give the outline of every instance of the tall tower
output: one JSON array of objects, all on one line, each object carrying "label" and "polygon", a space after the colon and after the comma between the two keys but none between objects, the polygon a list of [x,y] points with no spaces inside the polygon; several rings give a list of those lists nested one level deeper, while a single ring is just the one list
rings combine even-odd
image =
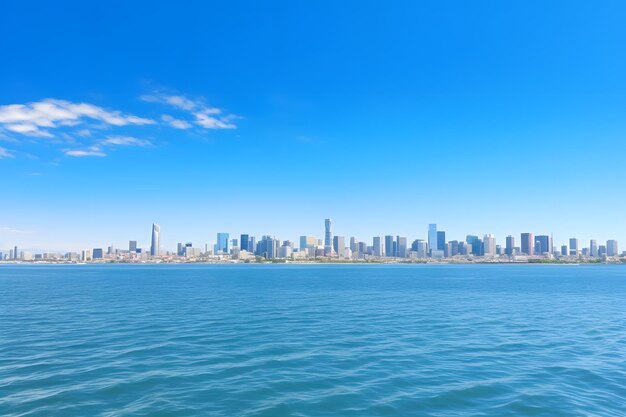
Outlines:
[{"label": "tall tower", "polygon": [[429,224],[428,229],[428,246],[430,251],[439,249],[438,248],[437,224]]},{"label": "tall tower", "polygon": [[161,233],[159,225],[153,223],[152,228],[152,233],[151,248],[150,252],[151,256],[158,256],[160,251],[160,237]]},{"label": "tall tower", "polygon": [[327,256],[332,255],[332,246],[333,244],[331,227],[332,225],[332,220],[330,219],[325,219],[325,230],[324,251],[324,255]]}]

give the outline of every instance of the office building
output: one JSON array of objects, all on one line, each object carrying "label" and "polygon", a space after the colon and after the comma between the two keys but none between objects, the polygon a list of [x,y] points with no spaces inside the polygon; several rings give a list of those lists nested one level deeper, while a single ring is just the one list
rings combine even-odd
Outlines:
[{"label": "office building", "polygon": [[377,237],[373,237],[373,255],[376,257],[381,257],[384,255],[383,248],[383,244],[382,240],[380,236],[375,236]]},{"label": "office building", "polygon": [[343,236],[334,236],[333,239],[333,247],[335,254],[339,257],[343,257],[344,255],[345,243],[345,237]]},{"label": "office building", "polygon": [[247,234],[241,234],[239,244],[240,250],[250,251],[249,242],[249,235]]},{"label": "office building", "polygon": [[537,235],[535,238],[535,254],[540,255],[547,253],[552,253],[552,246],[551,237],[546,235]]},{"label": "office building", "polygon": [[438,248],[437,224],[429,224],[428,229],[428,246],[430,251],[435,250]]},{"label": "office building", "polygon": [[103,252],[102,248],[94,248],[92,251],[92,259],[102,259],[103,257]]},{"label": "office building", "polygon": [[618,244],[617,240],[607,240],[606,245],[606,252],[607,256],[618,256]]},{"label": "office building", "polygon": [[384,243],[385,247],[384,249],[385,251],[385,257],[393,257],[395,256],[394,251],[394,240],[393,236],[389,235],[387,235],[386,234]]},{"label": "office building", "polygon": [[229,233],[222,232],[218,232],[216,237],[217,241],[217,242],[215,246],[215,254],[228,254],[229,252]]},{"label": "office building", "polygon": [[531,233],[522,233],[521,236],[521,253],[529,256],[533,256],[534,254],[534,243],[533,234]]},{"label": "office building", "polygon": [[593,239],[591,240],[590,241],[589,252],[589,256],[592,257],[598,257],[598,250],[597,241]]},{"label": "office building", "polygon": [[513,236],[509,235],[506,238],[505,250],[505,254],[511,257],[514,253],[515,241]]},{"label": "office building", "polygon": [[576,238],[570,238],[569,241],[569,255],[572,256],[578,256],[579,248],[578,243],[578,239]]},{"label": "office building", "polygon": [[484,255],[485,256],[496,256],[497,252],[496,251],[496,240],[494,235],[492,234],[486,234],[483,239]]},{"label": "office building", "polygon": [[332,254],[332,229],[331,231],[332,225],[332,219],[325,219],[325,223],[324,246],[324,255],[327,256],[331,256]]},{"label": "office building", "polygon": [[151,256],[159,256],[160,254],[161,236],[161,230],[159,225],[153,223],[152,228],[151,248],[150,253]]},{"label": "office building", "polygon": [[129,252],[132,253],[136,253],[137,249],[137,241],[135,240],[130,240],[129,243]]}]

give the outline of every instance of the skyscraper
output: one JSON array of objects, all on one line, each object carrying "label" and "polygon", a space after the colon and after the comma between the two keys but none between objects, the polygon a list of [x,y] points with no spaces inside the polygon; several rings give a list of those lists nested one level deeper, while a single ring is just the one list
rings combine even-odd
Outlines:
[{"label": "skyscraper", "polygon": [[552,246],[551,237],[547,235],[537,235],[535,238],[535,252],[537,255],[541,255],[545,253],[552,253]]},{"label": "skyscraper", "polygon": [[598,247],[597,242],[595,239],[591,239],[593,240],[590,240],[589,255],[589,256],[594,257],[598,257]]},{"label": "skyscraper", "polygon": [[437,225],[435,224],[429,224],[428,229],[428,246],[430,251],[435,250],[438,248],[437,241],[438,243],[437,234]]},{"label": "skyscraper", "polygon": [[229,252],[229,233],[222,232],[218,232],[220,233],[217,233],[217,241],[215,249],[216,254],[220,252],[224,254],[228,254]]},{"label": "skyscraper", "polygon": [[249,244],[249,235],[247,234],[241,234],[240,237],[240,248],[243,252],[243,250],[250,252],[251,252]]},{"label": "skyscraper", "polygon": [[483,239],[484,253],[485,256],[495,256],[496,254],[496,240],[494,235],[492,234],[486,234]]},{"label": "skyscraper", "polygon": [[375,236],[377,237],[373,237],[373,255],[377,257],[382,257],[383,255],[383,248],[382,241],[380,236]]},{"label": "skyscraper", "polygon": [[437,231],[437,250],[445,250],[446,246],[446,238],[445,231]]},{"label": "skyscraper", "polygon": [[331,229],[332,223],[332,219],[325,219],[325,230],[324,251],[324,256],[328,256],[332,255],[332,233]]},{"label": "skyscraper", "polygon": [[152,230],[151,248],[150,253],[151,256],[159,256],[160,252],[160,244],[161,233],[160,226],[157,224],[153,223]]},{"label": "skyscraper", "polygon": [[137,251],[137,241],[135,240],[130,240],[129,243],[129,252],[134,253]]},{"label": "skyscraper", "polygon": [[569,255],[572,256],[578,256],[579,248],[578,243],[578,239],[576,238],[570,238],[569,241]]},{"label": "skyscraper", "polygon": [[515,245],[514,237],[510,235],[506,237],[505,255],[512,256]]},{"label": "skyscraper", "polygon": [[333,247],[336,255],[340,257],[343,257],[345,248],[345,237],[343,236],[334,236],[333,241]]},{"label": "skyscraper", "polygon": [[405,237],[397,236],[396,239],[396,256],[400,258],[406,258],[408,254],[407,245],[407,238]]},{"label": "skyscraper", "polygon": [[533,256],[534,252],[534,243],[533,234],[531,233],[522,233],[521,236],[521,252],[529,256]]},{"label": "skyscraper", "polygon": [[606,245],[606,252],[607,256],[618,256],[618,244],[617,240],[607,240]]},{"label": "skyscraper", "polygon": [[392,235],[386,235],[385,238],[384,242],[385,248],[385,257],[391,257],[395,256],[393,252],[394,243],[394,239]]}]

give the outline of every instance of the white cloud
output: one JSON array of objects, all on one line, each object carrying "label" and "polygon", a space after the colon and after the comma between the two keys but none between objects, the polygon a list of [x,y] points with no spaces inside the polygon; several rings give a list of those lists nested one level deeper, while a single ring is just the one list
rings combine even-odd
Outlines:
[{"label": "white cloud", "polygon": [[147,140],[141,139],[136,138],[128,136],[111,136],[99,143],[106,146],[109,145],[132,146],[147,146],[151,145],[151,142]]},{"label": "white cloud", "polygon": [[203,127],[207,129],[235,129],[236,125],[229,122],[232,118],[228,116],[220,118],[209,116],[209,113],[197,112],[198,113],[193,113],[196,118],[196,123]]},{"label": "white cloud", "polygon": [[1,147],[0,148],[0,158],[14,158],[14,156],[8,149]]},{"label": "white cloud", "polygon": [[107,155],[101,150],[101,148],[97,146],[92,146],[86,149],[82,149],[66,150],[65,153],[66,156],[79,157],[87,157],[91,156],[104,157]]},{"label": "white cloud", "polygon": [[176,119],[173,117],[169,115],[162,115],[161,117],[163,121],[167,123],[171,126],[178,129],[187,129],[192,127],[192,125],[188,122],[184,120]]},{"label": "white cloud", "polygon": [[[234,129],[238,126],[231,122],[238,117],[234,115],[224,115],[221,109],[214,107],[210,107],[205,104],[203,99],[193,100],[181,95],[170,95],[159,93],[148,95],[144,95],[140,97],[144,101],[169,105],[179,109],[189,111],[195,118],[194,123],[206,129]],[[163,115],[163,120],[173,127],[181,129],[185,129],[191,127],[190,123],[182,120],[178,120],[168,115]]]},{"label": "white cloud", "polygon": [[31,234],[35,233],[33,231],[25,230],[21,230],[10,227],[0,227],[0,233],[22,234]]},{"label": "white cloud", "polygon": [[64,100],[47,99],[37,102],[22,104],[16,104],[0,106],[0,123],[6,130],[25,135],[51,137],[51,133],[47,130],[63,126],[73,126],[79,124],[85,119],[97,120],[113,126],[139,125],[154,124],[153,120],[140,117],[116,111],[107,110],[101,107],[86,103],[74,103]]}]

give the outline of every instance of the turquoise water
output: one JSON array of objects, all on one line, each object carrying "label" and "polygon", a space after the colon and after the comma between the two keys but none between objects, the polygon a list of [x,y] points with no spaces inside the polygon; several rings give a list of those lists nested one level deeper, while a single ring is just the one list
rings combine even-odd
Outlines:
[{"label": "turquoise water", "polygon": [[560,416],[626,416],[626,267],[614,266],[222,266],[111,266],[70,266],[0,267],[0,416],[106,416],[139,415],[162,416]]}]

